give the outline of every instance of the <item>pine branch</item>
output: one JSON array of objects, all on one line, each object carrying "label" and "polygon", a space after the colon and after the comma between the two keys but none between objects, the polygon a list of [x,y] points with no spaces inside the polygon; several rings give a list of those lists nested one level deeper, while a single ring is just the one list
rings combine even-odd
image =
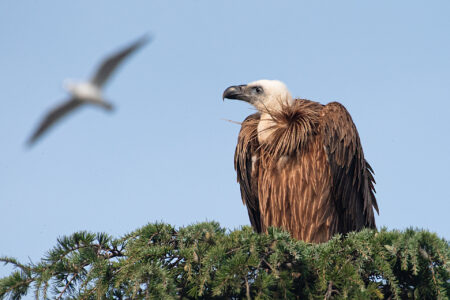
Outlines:
[{"label": "pine branch", "polygon": [[382,230],[378,232],[366,230],[343,237],[338,235],[326,243],[315,245],[291,239],[287,233],[271,227],[266,234],[255,234],[249,226],[228,233],[215,222],[196,224],[175,230],[172,226],[160,223],[147,225],[121,238],[115,239],[107,235],[82,232],[58,239],[57,245],[37,264],[25,264],[9,257],[1,257],[1,261],[19,270],[0,280],[0,298],[19,299],[34,288],[36,298],[104,299],[145,298],[170,299],[220,299],[227,298],[250,299],[296,298],[339,299],[450,299],[450,246],[448,242],[427,231],[408,229],[403,232]]},{"label": "pine branch", "polygon": [[67,289],[71,284],[74,279],[75,279],[78,274],[74,274],[72,277],[67,283],[56,299],[58,300],[61,299],[61,298],[64,294]]}]

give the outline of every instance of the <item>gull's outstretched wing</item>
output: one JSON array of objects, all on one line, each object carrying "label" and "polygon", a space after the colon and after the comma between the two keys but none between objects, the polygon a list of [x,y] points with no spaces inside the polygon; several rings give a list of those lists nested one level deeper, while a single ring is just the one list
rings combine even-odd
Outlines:
[{"label": "gull's outstretched wing", "polygon": [[38,128],[33,134],[28,141],[28,145],[32,145],[49,127],[60,119],[65,115],[76,108],[82,104],[82,101],[72,98],[71,99],[57,106],[50,111],[43,120],[40,124]]},{"label": "gull's outstretched wing", "polygon": [[116,53],[108,57],[102,62],[95,75],[91,80],[92,83],[100,87],[104,85],[118,65],[129,55],[136,50],[145,44],[149,41],[149,36],[145,35],[130,45]]}]

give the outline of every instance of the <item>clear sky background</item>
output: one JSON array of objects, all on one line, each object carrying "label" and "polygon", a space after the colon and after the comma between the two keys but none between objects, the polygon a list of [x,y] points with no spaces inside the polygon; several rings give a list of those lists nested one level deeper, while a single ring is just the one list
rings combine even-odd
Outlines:
[{"label": "clear sky background", "polygon": [[[450,240],[449,202],[450,136],[450,1],[444,1],[163,1],[27,1],[2,0],[0,8],[0,254],[36,261],[55,245],[56,237],[82,230],[108,233],[118,237],[150,222],[161,221],[180,226],[213,219],[230,229],[249,224],[246,208],[242,204],[233,164],[233,158],[239,126],[220,119],[240,121],[253,112],[248,104],[236,101],[222,102],[221,96],[226,87],[265,78],[284,80],[293,95],[325,103],[338,100],[349,110],[359,131],[366,157],[375,170],[377,197],[380,209],[376,224],[393,229],[403,229],[411,226],[429,229]],[[66,78],[87,79],[104,56],[126,45],[148,31],[155,39],[123,64],[104,91],[117,108],[112,114],[93,107],[80,109],[55,127],[31,149],[25,148],[25,142],[47,111],[67,96],[60,84]],[[0,277],[9,273],[10,267],[0,266]]]}]

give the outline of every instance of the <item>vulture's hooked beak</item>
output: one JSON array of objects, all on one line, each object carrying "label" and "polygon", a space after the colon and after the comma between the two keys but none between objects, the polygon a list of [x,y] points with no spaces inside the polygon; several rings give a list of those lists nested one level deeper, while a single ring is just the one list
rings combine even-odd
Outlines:
[{"label": "vulture's hooked beak", "polygon": [[248,92],[247,85],[240,85],[236,86],[231,86],[226,89],[223,93],[223,101],[225,98],[230,99],[235,99],[250,102],[251,97]]}]

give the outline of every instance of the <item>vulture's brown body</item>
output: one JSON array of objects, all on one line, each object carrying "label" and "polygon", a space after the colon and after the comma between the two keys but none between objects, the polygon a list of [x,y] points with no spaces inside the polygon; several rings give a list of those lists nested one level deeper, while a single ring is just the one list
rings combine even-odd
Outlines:
[{"label": "vulture's brown body", "polygon": [[294,238],[310,242],[325,242],[338,233],[345,233],[366,227],[375,228],[374,209],[379,212],[374,194],[374,180],[371,167],[365,160],[357,130],[347,110],[340,104],[335,102],[324,105],[309,100],[297,99],[290,105],[285,105],[281,110],[269,112],[272,122],[268,129],[268,137],[262,144],[258,136],[258,126],[261,116],[261,112],[249,115],[242,124],[235,153],[235,167],[243,201],[247,208],[252,226],[258,232],[265,232],[269,226],[280,227],[290,232]]}]

